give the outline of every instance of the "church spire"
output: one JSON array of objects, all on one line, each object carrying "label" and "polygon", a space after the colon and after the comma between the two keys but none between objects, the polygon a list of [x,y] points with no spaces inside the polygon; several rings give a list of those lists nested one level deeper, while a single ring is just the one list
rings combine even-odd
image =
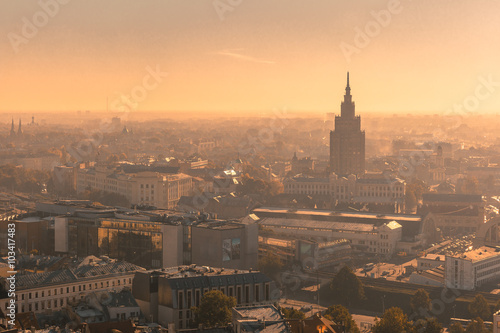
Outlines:
[{"label": "church spire", "polygon": [[19,122],[18,131],[17,135],[20,137],[21,137],[23,133],[22,129],[21,118],[19,118]]},{"label": "church spire", "polygon": [[11,137],[15,137],[16,134],[14,124],[14,120],[12,117],[12,122],[10,134]]}]

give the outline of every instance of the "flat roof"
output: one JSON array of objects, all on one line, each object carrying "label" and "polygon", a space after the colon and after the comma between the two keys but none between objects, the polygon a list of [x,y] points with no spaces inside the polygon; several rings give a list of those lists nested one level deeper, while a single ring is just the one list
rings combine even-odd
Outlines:
[{"label": "flat roof", "polygon": [[377,229],[373,224],[354,223],[344,222],[318,221],[305,220],[295,219],[290,219],[275,217],[267,217],[262,219],[259,223],[263,225],[270,226],[288,227],[295,228],[317,229],[332,230],[332,231],[337,230],[359,232],[371,232]]},{"label": "flat roof", "polygon": [[455,258],[468,259],[472,261],[472,262],[476,262],[488,259],[494,257],[500,256],[500,251],[497,249],[493,247],[484,246],[477,249],[470,251],[465,252],[459,255],[453,256],[451,256]]},{"label": "flat roof", "polygon": [[337,211],[313,209],[295,209],[275,207],[261,207],[253,210],[255,214],[262,213],[287,214],[291,214],[301,216],[337,216],[349,218],[358,218],[373,219],[393,221],[411,221],[418,222],[422,221],[422,217],[418,215],[390,214],[385,214],[369,212],[353,212]]}]

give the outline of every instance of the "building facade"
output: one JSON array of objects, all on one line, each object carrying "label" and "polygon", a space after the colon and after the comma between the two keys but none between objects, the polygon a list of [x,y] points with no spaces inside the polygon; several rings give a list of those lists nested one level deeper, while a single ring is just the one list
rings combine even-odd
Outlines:
[{"label": "building facade", "polygon": [[341,116],[335,116],[335,130],[330,132],[330,170],[336,174],[344,176],[352,174],[359,176],[365,174],[365,132],[361,130],[361,121],[360,116],[355,116],[355,103],[352,101],[351,90],[349,83],[349,72],[347,78],[346,94],[344,96],[344,100],[341,104]]},{"label": "building facade", "polygon": [[424,215],[428,215],[434,222],[435,227],[440,229],[444,235],[470,234],[477,231],[485,222],[486,217],[485,212],[485,200],[481,195],[467,194],[452,194],[424,193],[422,204],[418,209],[418,213]]},{"label": "building facade", "polygon": [[357,178],[354,174],[347,177],[340,177],[335,174],[331,174],[328,178],[322,178],[300,175],[290,178],[285,179],[283,183],[285,194],[330,195],[331,199],[340,202],[352,202],[382,204],[393,204],[398,206],[396,211],[403,211],[406,184],[402,179],[391,177]]},{"label": "building facade", "polygon": [[228,296],[236,298],[236,305],[250,305],[269,304],[276,300],[276,288],[274,282],[261,272],[253,271],[227,270],[205,266],[190,265],[168,268],[158,271],[138,272],[133,281],[133,294],[145,317],[166,327],[173,323],[178,330],[188,328],[193,319],[191,308],[199,305],[204,294],[213,290],[218,290]]},{"label": "building facade", "polygon": [[95,190],[124,195],[132,205],[141,205],[152,206],[163,209],[174,209],[181,197],[193,194],[193,186],[192,177],[181,173],[165,173],[150,171],[143,171],[132,173],[117,172],[113,169],[109,169],[104,167],[97,167],[88,169],[77,169],[76,191],[80,193],[86,190]]},{"label": "building facade", "polygon": [[[106,262],[97,262],[88,260],[74,269],[64,269],[56,271],[39,273],[33,274],[29,273],[16,275],[16,304],[18,313],[29,312],[42,313],[61,310],[67,306],[75,305],[89,293],[97,291],[108,291],[112,290],[119,291],[126,287],[130,288],[136,271],[145,270],[138,266],[125,262],[110,261]],[[0,307],[5,313],[11,298],[0,299]]]},{"label": "building facade", "polygon": [[500,280],[500,250],[495,247],[489,247],[485,246],[474,250],[466,252],[462,254],[453,256],[446,256],[445,269],[445,286],[449,288],[465,290],[473,290],[485,283]]}]

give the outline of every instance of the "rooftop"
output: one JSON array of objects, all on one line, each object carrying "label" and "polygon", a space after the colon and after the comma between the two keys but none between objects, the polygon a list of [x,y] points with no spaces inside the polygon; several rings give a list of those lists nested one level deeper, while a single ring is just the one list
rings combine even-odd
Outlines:
[{"label": "rooftop", "polygon": [[366,212],[353,212],[337,211],[313,209],[295,209],[276,207],[261,207],[253,210],[253,212],[258,216],[261,214],[282,214],[302,216],[325,217],[337,217],[354,218],[373,219],[394,221],[409,221],[418,222],[422,221],[422,217],[417,215],[391,214],[385,214]]},{"label": "rooftop", "polygon": [[479,203],[484,201],[482,195],[470,194],[456,194],[452,193],[448,194],[432,193],[423,193],[423,202],[472,202]]},{"label": "rooftop", "polygon": [[500,249],[493,247],[484,246],[477,249],[470,251],[465,252],[459,255],[451,256],[454,258],[458,258],[471,260],[473,263],[476,262],[500,256]]},{"label": "rooftop", "polygon": [[341,231],[364,232],[374,232],[376,228],[373,224],[354,223],[344,222],[318,221],[310,220],[290,219],[275,217],[270,218],[266,217],[261,220],[259,224],[267,226],[272,226],[302,229],[316,229],[327,231],[334,231],[338,230]]}]

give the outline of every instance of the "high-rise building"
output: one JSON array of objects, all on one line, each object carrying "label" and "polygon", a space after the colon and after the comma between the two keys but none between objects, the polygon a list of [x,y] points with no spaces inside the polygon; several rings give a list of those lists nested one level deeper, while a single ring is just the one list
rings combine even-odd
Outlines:
[{"label": "high-rise building", "polygon": [[360,117],[355,115],[355,104],[352,99],[349,82],[349,73],[347,73],[347,80],[346,93],[344,96],[344,100],[341,104],[341,115],[335,117],[335,130],[330,132],[330,170],[340,176],[344,176],[352,174],[357,175],[363,175],[365,171],[365,132],[361,130],[360,126],[361,122]]}]

